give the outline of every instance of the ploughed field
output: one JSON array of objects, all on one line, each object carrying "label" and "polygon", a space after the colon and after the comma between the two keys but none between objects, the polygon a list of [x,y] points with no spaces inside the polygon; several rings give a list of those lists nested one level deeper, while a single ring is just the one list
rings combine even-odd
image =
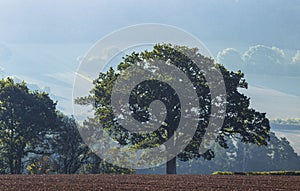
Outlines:
[{"label": "ploughed field", "polygon": [[63,191],[80,190],[84,191],[91,190],[126,190],[130,191],[151,190],[168,190],[173,191],[180,190],[184,190],[188,191],[193,190],[300,190],[300,176],[278,176],[256,175],[242,176],[244,175],[105,175],[84,175],[79,175],[0,175],[0,190],[10,190],[19,191],[23,190],[42,191]]}]

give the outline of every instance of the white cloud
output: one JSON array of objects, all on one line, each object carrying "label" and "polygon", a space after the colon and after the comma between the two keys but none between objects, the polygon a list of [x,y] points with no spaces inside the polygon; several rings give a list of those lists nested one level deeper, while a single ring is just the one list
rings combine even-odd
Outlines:
[{"label": "white cloud", "polygon": [[252,46],[243,54],[242,58],[245,62],[246,64],[257,65],[257,66],[268,65],[272,66],[280,64],[284,64],[285,55],[284,51],[276,47],[270,47],[262,45],[255,45],[257,46]]},{"label": "white cloud", "polygon": [[274,47],[271,47],[272,50],[276,52],[278,53],[276,54],[279,54],[283,59],[285,56],[285,54],[283,50],[278,48],[279,47],[272,46]]},{"label": "white cloud", "polygon": [[294,64],[295,63],[299,63],[300,65],[300,50],[297,50],[297,52],[295,54],[292,58],[292,63]]},{"label": "white cloud", "polygon": [[241,69],[242,65],[243,65],[243,61],[240,54],[236,49],[232,48],[226,48],[217,54],[217,62],[222,64],[226,66],[228,69],[232,70],[236,70]]},{"label": "white cloud", "polygon": [[[239,51],[233,48],[227,48],[221,51],[217,55],[217,61],[220,63],[225,65],[228,69],[236,71],[236,70],[241,69],[244,73],[255,74],[262,74],[295,76],[299,76],[300,72],[300,50],[297,51],[295,55],[291,58],[292,57],[287,56],[283,50],[275,46],[271,47],[263,45],[254,45],[256,46],[251,46],[240,56]],[[295,63],[299,63],[299,65],[295,65]]]}]

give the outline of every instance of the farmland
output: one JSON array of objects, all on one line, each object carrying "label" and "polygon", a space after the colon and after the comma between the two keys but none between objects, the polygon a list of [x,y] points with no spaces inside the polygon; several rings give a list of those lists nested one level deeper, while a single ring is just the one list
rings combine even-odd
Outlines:
[{"label": "farmland", "polygon": [[61,191],[78,190],[126,190],[130,191],[139,190],[165,190],[163,191],[172,190],[300,190],[300,176],[280,176],[250,175],[246,176],[238,175],[106,175],[84,175],[79,175],[0,175],[0,191],[19,190],[54,191],[63,190]]}]

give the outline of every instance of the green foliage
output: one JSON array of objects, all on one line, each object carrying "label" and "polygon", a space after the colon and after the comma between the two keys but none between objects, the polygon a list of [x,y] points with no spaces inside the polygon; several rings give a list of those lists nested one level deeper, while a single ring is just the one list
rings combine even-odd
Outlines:
[{"label": "green foliage", "polygon": [[[199,104],[203,109],[195,135],[184,151],[177,156],[179,160],[186,161],[202,157],[208,159],[215,157],[221,159],[215,164],[222,165],[227,164],[230,169],[231,160],[238,156],[234,149],[232,139],[237,139],[244,143],[254,143],[258,145],[267,145],[269,138],[269,123],[264,114],[257,112],[249,107],[250,103],[249,98],[238,92],[238,88],[247,88],[247,84],[244,79],[243,73],[239,71],[236,73],[227,71],[222,65],[214,64],[212,59],[204,57],[198,53],[198,50],[185,47],[163,44],[154,46],[153,50],[127,55],[119,65],[116,71],[111,68],[105,73],[100,73],[98,78],[94,82],[94,87],[88,97],[75,99],[78,104],[92,104],[95,109],[96,119],[91,119],[102,124],[105,130],[117,141],[123,145],[129,145],[135,148],[142,148],[154,146],[166,141],[174,132],[177,127],[180,112],[173,106],[179,106],[178,100],[174,99],[174,92],[170,91],[161,83],[150,81],[145,85],[139,85],[133,92],[132,100],[139,100],[142,96],[145,102],[131,102],[131,105],[142,104],[132,108],[135,112],[140,110],[142,114],[147,113],[148,106],[144,103],[150,103],[156,99],[165,102],[168,113],[164,124],[157,131],[146,134],[138,134],[132,133],[120,126],[115,120],[110,103],[110,98],[113,85],[121,72],[140,61],[158,60],[169,62],[186,74],[193,84],[199,98]],[[13,79],[8,78],[0,80],[0,173],[23,173],[25,168],[30,173],[134,173],[134,170],[121,168],[107,163],[91,152],[83,142],[78,131],[78,125],[73,118],[62,115],[56,111],[56,104],[49,97],[47,93],[29,90],[25,83],[15,83]],[[220,69],[224,77],[227,94],[227,112],[225,120],[213,150],[217,151],[221,148],[228,149],[220,152],[209,151],[203,155],[198,154],[199,147],[209,119],[211,102],[209,88],[204,76],[195,64],[209,63]],[[290,157],[289,143],[283,139],[279,143],[280,147],[272,149],[271,156],[277,159],[283,157],[281,161],[284,165],[284,157]],[[231,156],[225,160],[221,156]],[[154,92],[160,92],[159,96]]]},{"label": "green foliage", "polygon": [[48,145],[47,141],[50,137],[46,136],[57,126],[55,104],[45,92],[30,91],[24,82],[20,83],[15,83],[13,79],[9,78],[0,80],[0,143],[1,147],[0,150],[4,161],[8,169],[8,173],[21,173],[23,170],[23,159],[30,153],[42,153],[46,152]]},{"label": "green foliage", "polygon": [[[199,98],[199,104],[203,109],[200,121],[193,139],[188,145],[183,152],[178,155],[179,160],[186,161],[194,158],[198,158],[201,156],[198,151],[201,141],[209,120],[211,102],[209,88],[203,74],[199,69],[196,64],[209,63],[220,69],[223,75],[226,87],[227,97],[227,114],[219,135],[217,141],[221,147],[228,148],[226,137],[237,138],[246,143],[254,143],[258,145],[266,145],[269,139],[269,122],[264,113],[260,113],[249,107],[250,103],[249,98],[238,92],[238,88],[247,88],[247,84],[244,79],[244,75],[239,71],[236,73],[227,71],[222,65],[214,64],[214,61],[199,54],[197,49],[179,46],[173,46],[166,44],[159,44],[154,46],[153,51],[146,51],[139,53],[134,52],[130,55],[127,55],[118,66],[117,71],[111,68],[105,73],[100,73],[98,78],[94,82],[94,86],[89,97],[77,98],[75,103],[82,104],[93,104],[97,118],[103,126],[106,131],[120,144],[143,148],[160,144],[168,139],[177,127],[180,113],[176,112],[173,107],[179,104],[176,99],[168,99],[174,97],[171,91],[162,91],[163,93],[156,98],[153,93],[164,86],[149,84],[137,86],[137,92],[144,92],[132,95],[138,100],[146,99],[145,103],[139,102],[141,105],[134,109],[133,112],[141,110],[145,112],[148,103],[157,99],[161,101],[168,100],[167,107],[168,112],[173,113],[166,117],[164,125],[154,132],[146,134],[136,134],[132,133],[118,125],[113,114],[110,101],[113,85],[120,73],[129,67],[142,61],[159,60],[170,63],[178,68],[188,76],[196,89],[197,94]],[[214,158],[214,153],[209,151],[202,156],[207,159]],[[175,81],[180,79],[171,79]]]},{"label": "green foliage", "polygon": [[235,172],[221,171],[216,171],[218,172],[214,172],[211,174],[216,175],[234,175]]},{"label": "green foliage", "polygon": [[46,155],[41,155],[33,158],[28,162],[26,166],[26,171],[27,169],[28,174],[49,174],[54,167],[55,169],[55,162],[50,156]]},{"label": "green foliage", "polygon": [[[88,159],[87,157],[85,164],[81,167],[81,173],[96,174],[102,173],[109,174],[130,174],[135,173],[135,170],[131,169],[123,168],[111,164],[102,159],[90,150],[89,150],[87,154]],[[90,131],[92,127],[93,129],[94,127],[93,132],[95,132],[95,131],[99,132],[99,127],[94,119],[90,119],[86,121],[85,121],[83,126],[80,126],[79,128],[82,133],[83,130],[86,134],[85,127],[88,126],[89,128]]]},{"label": "green foliage", "polygon": [[78,125],[73,117],[64,116],[63,113],[59,115],[60,122],[58,127],[55,132],[53,132],[52,148],[54,154],[52,155],[55,160],[55,169],[53,169],[56,173],[71,174],[78,173],[80,169],[86,163],[91,152],[88,147],[83,141],[79,133],[78,129]]},{"label": "green foliage", "polygon": [[[8,78],[0,80],[0,174],[18,174],[22,173],[35,174],[60,173],[66,174],[75,173],[134,173],[135,171],[114,166],[103,161],[96,156],[92,152],[83,142],[78,130],[78,125],[73,117],[66,116],[56,111],[56,104],[49,97],[47,93],[29,90],[25,83],[15,83],[13,79]],[[100,161],[98,164],[96,160]]]}]

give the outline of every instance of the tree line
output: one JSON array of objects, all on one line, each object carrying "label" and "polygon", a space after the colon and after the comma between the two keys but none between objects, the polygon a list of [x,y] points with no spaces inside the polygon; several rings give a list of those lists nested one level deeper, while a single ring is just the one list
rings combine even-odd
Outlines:
[{"label": "tree line", "polygon": [[[219,64],[214,64],[214,61],[199,54],[197,49],[192,49],[185,47],[164,44],[155,46],[153,50],[127,55],[118,66],[117,71],[111,68],[105,73],[100,73],[89,96],[75,99],[77,104],[92,104],[95,111],[95,119],[91,119],[85,123],[96,121],[100,122],[103,126],[118,143],[138,148],[154,147],[169,139],[175,133],[181,113],[180,105],[173,90],[164,84],[154,80],[147,80],[144,85],[139,85],[133,90],[129,101],[136,118],[146,120],[149,113],[148,108],[151,102],[158,99],[165,103],[168,114],[163,125],[155,131],[147,134],[134,134],[125,129],[116,122],[110,104],[112,85],[121,73],[129,67],[137,63],[154,72],[147,62],[157,59],[173,64],[188,76],[195,87],[199,102],[202,108],[199,122],[194,136],[185,149],[166,164],[166,173],[176,173],[176,161],[182,161],[177,163],[183,168],[199,170],[204,173],[208,163],[203,163],[204,159],[215,161],[207,171],[220,168],[227,170],[233,168],[242,171],[246,171],[255,166],[262,170],[268,165],[276,170],[278,164],[285,168],[298,168],[298,166],[292,166],[295,162],[290,163],[290,159],[298,162],[299,158],[286,139],[278,139],[270,131],[269,120],[265,117],[265,113],[258,112],[250,107],[250,98],[238,92],[238,88],[247,88],[247,84],[241,71],[235,72],[228,71],[225,67]],[[11,78],[7,78],[0,81],[0,174],[15,174],[26,173],[30,174],[53,173],[71,174],[76,173],[135,173],[135,170],[118,167],[108,163],[93,153],[83,141],[78,130],[79,126],[75,119],[71,116],[67,116],[55,109],[57,103],[52,100],[47,93],[29,89],[25,82],[17,83]],[[214,70],[218,68],[222,73],[225,83],[227,95],[221,95],[226,97],[226,115],[215,144],[207,153],[199,154],[199,147],[209,121],[212,100],[207,81],[197,66],[197,62],[204,64],[209,62],[208,70]],[[180,80],[176,79],[170,77],[169,80]],[[255,145],[260,146],[257,151]],[[244,143],[250,143],[247,147]],[[263,163],[254,161],[264,161]]]},{"label": "tree line", "polygon": [[50,99],[49,95],[45,92],[33,91],[28,88],[25,82],[17,83],[11,78],[7,78],[0,81],[0,173],[5,174],[17,174],[26,173],[30,174],[51,173],[61,173],[65,174],[82,173],[131,173],[133,170],[123,169],[106,163],[96,155],[92,153],[90,149],[84,144],[78,131],[78,125],[73,117],[67,116],[56,110],[56,102]]}]

